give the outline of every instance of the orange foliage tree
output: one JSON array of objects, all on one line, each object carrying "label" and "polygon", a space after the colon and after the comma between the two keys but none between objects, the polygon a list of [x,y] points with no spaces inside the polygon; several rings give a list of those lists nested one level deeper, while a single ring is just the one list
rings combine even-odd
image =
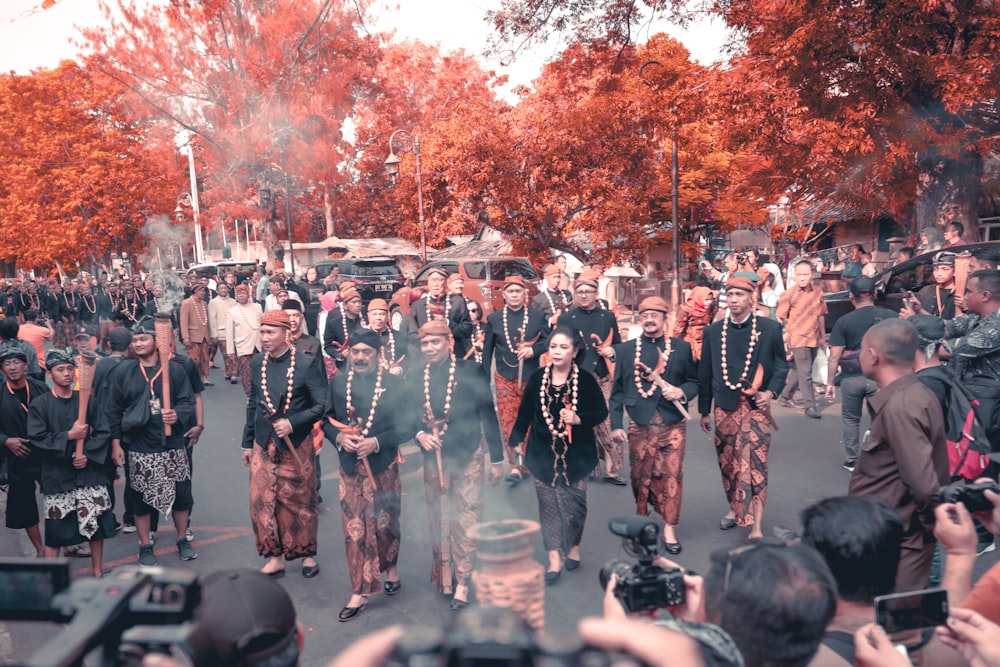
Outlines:
[{"label": "orange foliage tree", "polygon": [[341,132],[357,96],[364,94],[379,54],[378,40],[356,25],[365,5],[351,1],[291,0],[222,0],[149,4],[117,0],[118,18],[106,9],[107,27],[86,30],[84,35],[94,50],[88,64],[127,86],[164,119],[194,136],[204,220],[209,227],[245,218],[257,221],[269,246],[272,262],[278,252],[277,234],[284,235],[284,201],[278,202],[277,224],[268,224],[270,213],[262,210],[260,190],[266,188],[283,197],[290,197],[295,240],[302,241],[325,237],[331,192],[345,180],[338,168],[349,153]]},{"label": "orange foliage tree", "polygon": [[93,75],[71,61],[64,61],[59,67],[21,76],[10,74],[0,77],[0,146],[5,159],[0,164],[0,260],[27,268],[53,270],[57,262],[65,268],[96,259],[107,261],[107,252],[138,254],[146,246],[142,231],[147,217],[173,210],[173,183],[177,170],[171,138],[157,125],[124,113],[126,91],[106,78]]},{"label": "orange foliage tree", "polygon": [[[996,147],[1000,77],[996,44],[1000,36],[1000,17],[993,3],[925,0],[790,3],[767,0],[710,0],[697,6],[703,11],[721,16],[735,32],[735,58],[724,68],[731,84],[717,89],[729,144],[746,154],[741,190],[746,198],[772,204],[779,196],[801,199],[829,196],[893,213],[897,219],[922,227],[957,219],[974,231],[984,160]],[[490,18],[497,30],[494,50],[518,50],[522,45],[565,34],[573,38],[604,39],[621,46],[633,42],[638,24],[654,13],[683,22],[691,17],[689,4],[680,0],[568,4],[557,0],[504,0]]]}]

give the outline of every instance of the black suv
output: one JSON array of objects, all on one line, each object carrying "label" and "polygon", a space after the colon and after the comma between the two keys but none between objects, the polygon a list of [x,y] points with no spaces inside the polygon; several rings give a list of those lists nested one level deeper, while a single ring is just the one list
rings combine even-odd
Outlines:
[{"label": "black suv", "polygon": [[[898,265],[889,268],[875,275],[873,279],[875,284],[875,305],[897,311],[901,310],[903,298],[909,291],[916,292],[925,285],[934,284],[932,260],[937,251],[932,251],[917,256]],[[836,291],[825,295],[828,311],[826,319],[826,327],[829,332],[838,319],[853,309],[848,297],[848,290]],[[965,245],[946,249],[960,255],[984,248],[990,249],[1000,257],[1000,241],[992,241]]]},{"label": "black suv", "polygon": [[344,281],[350,280],[355,282],[365,304],[376,298],[382,298],[389,301],[396,292],[405,285],[406,281],[396,260],[391,257],[367,257],[363,258],[346,258],[322,260],[314,265],[320,280],[324,279],[331,273],[334,266],[338,267],[340,279]]}]

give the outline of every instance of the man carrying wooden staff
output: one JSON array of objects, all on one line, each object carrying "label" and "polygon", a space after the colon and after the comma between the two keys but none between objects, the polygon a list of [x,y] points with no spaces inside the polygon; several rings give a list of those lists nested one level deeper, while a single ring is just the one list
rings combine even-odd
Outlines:
[{"label": "man carrying wooden staff", "polygon": [[[617,360],[609,405],[612,435],[617,442],[629,444],[631,483],[636,502],[636,514],[646,516],[649,505],[664,519],[663,539],[668,554],[680,554],[681,545],[674,532],[679,520],[683,487],[683,463],[686,441],[686,405],[698,395],[698,371],[689,342],[664,335],[669,307],[661,297],[646,297],[638,306],[642,335],[615,348]],[[626,408],[630,418],[628,433],[623,428],[623,413]]]},{"label": "man carrying wooden staff", "polygon": [[443,318],[427,321],[419,330],[420,348],[427,363],[423,369],[415,368],[408,375],[412,425],[419,425],[415,440],[423,451],[425,489],[431,525],[432,565],[431,581],[443,595],[453,594],[451,608],[457,611],[468,605],[468,585],[475,553],[468,531],[482,518],[484,465],[481,439],[485,435],[490,456],[489,483],[499,484],[503,474],[504,447],[489,385],[475,362],[456,359],[453,349],[453,336],[448,324]]},{"label": "man carrying wooden staff", "polygon": [[82,401],[79,392],[73,390],[76,362],[71,350],[52,349],[46,356],[46,365],[53,382],[52,390],[32,401],[28,410],[27,427],[30,446],[40,453],[42,491],[45,498],[45,555],[50,558],[58,557],[61,548],[74,546],[89,541],[93,576],[103,576],[103,541],[117,533],[107,485],[108,472],[107,465],[109,442],[107,426],[103,413],[95,404],[81,410]]},{"label": "man carrying wooden staff", "polygon": [[[340,461],[340,497],[347,561],[352,587],[352,597],[338,615],[341,622],[353,620],[364,610],[369,596],[383,590],[388,595],[396,595],[402,587],[396,567],[400,544],[400,512],[401,488],[396,458],[399,445],[411,437],[412,432],[402,414],[403,379],[391,374],[381,361],[382,339],[378,333],[369,329],[358,329],[351,335],[348,372],[336,374],[330,382],[322,431],[336,447]],[[381,573],[385,573],[385,583],[381,581]]]},{"label": "man carrying wooden staff", "polygon": [[260,340],[263,351],[254,355],[251,365],[251,387],[242,442],[242,461],[250,470],[250,512],[258,554],[268,559],[261,571],[273,577],[283,576],[286,562],[302,558],[302,575],[307,578],[316,576],[320,569],[316,561],[318,526],[318,492],[314,483],[316,455],[310,434],[314,424],[322,418],[326,406],[327,384],[323,373],[312,359],[299,357],[290,343],[291,320],[285,310],[274,310],[263,314],[260,323]]},{"label": "man carrying wooden staff", "polygon": [[136,359],[121,361],[111,381],[111,389],[107,410],[112,443],[112,459],[117,465],[128,466],[129,485],[137,495],[133,509],[135,524],[140,541],[139,565],[153,566],[157,563],[150,534],[151,516],[156,510],[168,516],[172,513],[178,539],[176,544],[181,560],[193,560],[197,554],[186,537],[193,500],[190,469],[184,434],[196,425],[195,400],[190,383],[183,367],[176,360],[162,358],[156,346],[157,334],[153,316],[146,316],[134,325],[131,347]]}]

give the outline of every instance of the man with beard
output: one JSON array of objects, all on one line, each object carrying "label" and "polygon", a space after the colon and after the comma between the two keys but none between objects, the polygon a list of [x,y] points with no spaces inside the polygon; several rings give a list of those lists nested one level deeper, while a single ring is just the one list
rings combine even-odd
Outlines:
[{"label": "man with beard", "polygon": [[[401,587],[396,567],[400,543],[400,512],[401,486],[396,458],[398,446],[413,435],[401,414],[403,390],[402,380],[388,373],[381,362],[382,338],[370,329],[360,329],[352,336],[347,373],[336,374],[330,381],[323,430],[327,438],[336,445],[340,462],[340,500],[348,569],[351,577],[352,597],[338,615],[341,622],[350,621],[364,610],[369,596],[383,590],[388,595],[396,595]],[[385,573],[386,581],[382,584],[380,573]]]},{"label": "man with beard", "polygon": [[250,512],[258,554],[268,559],[261,571],[275,577],[284,575],[285,561],[303,558],[302,575],[309,579],[320,573],[317,561],[318,501],[315,480],[316,454],[310,434],[314,424],[321,419],[326,405],[327,384],[319,366],[311,360],[300,358],[290,340],[291,320],[284,310],[265,312],[260,325],[260,336],[263,352],[255,355],[251,364],[251,389],[242,441],[242,461],[250,470]]},{"label": "man with beard", "polygon": [[544,267],[543,272],[545,287],[540,293],[533,298],[531,305],[544,313],[547,322],[550,327],[554,327],[558,319],[572,304],[572,295],[568,290],[560,289],[563,273],[559,266],[555,264],[549,264]]},{"label": "man with beard", "polygon": [[365,326],[362,316],[362,299],[358,290],[353,282],[349,281],[341,284],[340,294],[341,300],[336,310],[330,312],[327,318],[323,339],[325,343],[324,350],[329,357],[335,360],[338,372],[345,372],[350,344],[350,336],[354,330]]},{"label": "man with beard", "polygon": [[484,433],[490,454],[490,485],[498,484],[503,474],[503,446],[492,395],[485,377],[474,362],[455,359],[452,331],[442,316],[424,324],[419,331],[420,348],[426,363],[422,371],[414,369],[408,377],[409,400],[418,413],[412,422],[422,424],[414,439],[423,451],[426,499],[430,515],[432,551],[431,583],[444,595],[453,594],[451,609],[459,610],[468,605],[468,583],[476,553],[468,533],[482,516],[484,467],[481,442]]},{"label": "man with beard", "polygon": [[369,302],[367,309],[369,328],[379,336],[381,343],[380,361],[392,375],[398,376],[403,374],[402,364],[405,360],[408,346],[406,337],[393,331],[389,325],[389,307],[385,300],[377,298]]},{"label": "man with beard", "polygon": [[[114,462],[120,466],[128,465],[129,485],[138,496],[132,509],[139,539],[139,565],[154,566],[157,562],[150,534],[152,515],[156,511],[172,516],[179,539],[176,544],[181,560],[192,560],[198,556],[185,536],[189,526],[189,512],[193,504],[190,467],[184,434],[196,425],[193,390],[184,367],[177,361],[161,359],[156,346],[156,332],[153,316],[146,316],[133,327],[132,351],[137,359],[121,361],[114,375],[108,409]],[[164,387],[164,365],[168,369],[169,383]],[[170,409],[165,409],[165,395],[169,400]]]},{"label": "man with beard", "polygon": [[[433,267],[427,271],[427,289],[423,297],[416,300],[412,305],[412,309],[407,321],[407,326],[412,347],[418,347],[419,333],[421,327],[430,320],[441,319],[447,324],[455,341],[470,341],[473,327],[464,298],[460,296],[456,297],[446,290],[447,271],[441,267]],[[455,351],[456,356],[463,357],[468,348],[460,349],[456,344]]]},{"label": "man with beard", "polygon": [[[682,547],[674,531],[679,522],[683,484],[683,460],[686,442],[686,418],[681,411],[698,393],[698,369],[688,342],[664,335],[669,307],[661,297],[647,297],[638,306],[643,332],[639,337],[622,344],[615,351],[621,362],[616,365],[609,406],[613,437],[620,443],[629,442],[631,481],[638,516],[646,516],[650,504],[664,520],[663,538],[668,553],[679,554]],[[630,420],[628,434],[623,427],[623,411],[627,408]]]},{"label": "man with beard", "polygon": [[209,380],[209,360],[208,355],[209,333],[209,325],[208,306],[206,302],[207,289],[205,285],[198,283],[192,286],[192,295],[181,303],[179,322],[182,342],[188,354],[198,367],[203,383],[207,386],[214,385]]},{"label": "man with beard", "polygon": [[[483,350],[483,367],[488,372],[495,358],[496,364],[495,380],[497,412],[502,436],[506,444],[517,417],[525,382],[539,366],[538,357],[547,350],[550,329],[542,312],[534,308],[525,306],[527,292],[523,278],[519,274],[505,278],[502,292],[505,304],[502,309],[489,315]],[[521,481],[527,471],[518,461],[513,449],[508,446],[507,455],[511,471],[508,481],[515,484]]]},{"label": "man with beard", "polygon": [[45,554],[47,558],[57,558],[61,548],[73,549],[76,555],[81,555],[78,545],[89,541],[93,577],[103,576],[103,540],[115,536],[116,528],[107,483],[108,433],[103,411],[96,403],[88,403],[85,422],[78,419],[80,396],[73,388],[76,369],[75,359],[68,350],[50,350],[46,357],[46,364],[53,383],[52,390],[31,402],[27,420],[28,439],[40,455],[41,468],[40,481],[45,500]]},{"label": "man with beard", "polygon": [[[568,326],[580,332],[586,345],[584,356],[579,362],[580,368],[594,375],[600,385],[606,402],[610,397],[615,360],[615,346],[622,342],[616,318],[612,312],[601,307],[597,301],[599,276],[595,271],[586,270],[580,274],[575,286],[576,304],[559,317],[558,324]],[[599,453],[605,464],[604,482],[624,486],[628,483],[617,474],[623,463],[623,446],[611,437],[609,420],[605,421],[595,428]]]},{"label": "man with beard", "polygon": [[27,377],[28,362],[25,352],[17,343],[6,342],[0,345],[0,365],[6,378],[4,389],[0,391],[0,441],[7,450],[4,454],[9,460],[9,483],[6,508],[6,527],[10,529],[24,529],[38,556],[43,555],[43,546],[39,525],[39,517],[35,493],[40,474],[40,454],[31,448],[27,435],[27,417],[31,401],[50,391],[43,381]]},{"label": "man with beard", "polygon": [[[235,355],[238,377],[242,383],[245,394],[249,398],[250,393],[251,361],[253,356],[260,348],[259,328],[263,313],[260,305],[250,301],[250,288],[244,283],[235,288],[236,305],[231,308],[226,317],[226,350],[228,355]],[[235,378],[229,381],[235,384]]]},{"label": "man with beard", "polygon": [[729,509],[720,522],[720,529],[727,530],[735,526],[750,526],[749,540],[762,538],[762,521],[767,489],[767,460],[773,420],[770,414],[770,404],[781,392],[789,369],[782,340],[782,328],[777,322],[754,314],[756,289],[753,280],[742,271],[727,278],[726,289],[729,311],[724,319],[706,327],[699,370],[699,408],[702,431],[712,433],[712,409],[714,401],[715,444]]},{"label": "man with beard", "polygon": [[235,355],[228,353],[225,344],[226,321],[229,311],[236,305],[236,301],[229,296],[230,288],[228,284],[223,282],[217,285],[217,295],[208,303],[208,309],[210,340],[209,361],[214,363],[216,351],[221,347],[222,351],[224,371],[224,379],[235,383],[237,372]]}]

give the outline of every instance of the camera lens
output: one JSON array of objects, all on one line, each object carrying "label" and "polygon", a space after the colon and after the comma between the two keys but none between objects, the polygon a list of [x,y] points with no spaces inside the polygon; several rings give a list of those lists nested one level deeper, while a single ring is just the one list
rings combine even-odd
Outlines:
[{"label": "camera lens", "polygon": [[616,575],[619,582],[628,578],[632,571],[633,565],[626,561],[616,559],[610,561],[603,566],[599,573],[599,580],[602,591],[606,589],[612,575]]}]

